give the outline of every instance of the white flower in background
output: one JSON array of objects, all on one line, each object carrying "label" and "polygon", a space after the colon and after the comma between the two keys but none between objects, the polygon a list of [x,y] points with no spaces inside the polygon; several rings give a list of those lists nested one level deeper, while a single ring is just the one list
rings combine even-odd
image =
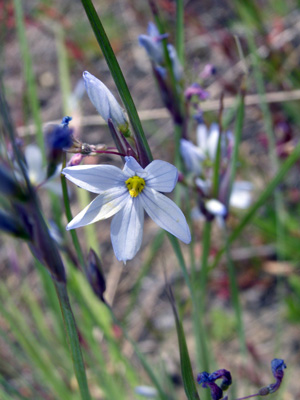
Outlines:
[{"label": "white flower in background", "polygon": [[[200,123],[197,127],[196,137],[197,141],[197,146],[185,139],[181,139],[180,146],[181,154],[187,169],[197,175],[201,175],[204,165],[205,164],[212,164],[214,161],[216,156],[220,132],[219,131],[219,127],[217,123],[212,123],[208,130],[204,123]],[[228,146],[232,145],[233,138],[231,133],[229,131],[222,135],[221,140],[221,153],[223,157],[225,157]]]},{"label": "white flower in background", "polygon": [[[47,179],[47,167],[43,165],[43,160],[41,151],[39,147],[35,144],[31,144],[26,146],[24,150],[24,155],[27,167],[27,173],[30,181],[33,186],[37,187],[42,185],[44,188],[49,190],[58,195],[62,195],[61,187],[60,183],[54,181],[54,179],[59,177],[61,169],[61,165],[57,166],[56,172],[51,178]],[[21,180],[21,173],[20,178]]]},{"label": "white flower in background", "polygon": [[147,398],[153,398],[157,397],[158,394],[156,389],[150,386],[137,386],[135,389],[135,393],[141,396],[143,396]]},{"label": "white flower in background", "polygon": [[139,44],[145,49],[150,59],[156,63],[159,64],[163,63],[163,47],[161,41],[163,39],[167,37],[168,35],[167,34],[161,35],[158,30],[155,24],[151,22],[149,22],[147,31],[148,35],[143,34],[138,37]]},{"label": "white flower in background", "polygon": [[171,192],[177,183],[178,171],[174,166],[166,162],[158,160],[153,161],[144,170],[133,157],[126,157],[126,163],[123,170],[111,165],[87,165],[70,167],[62,170],[66,177],[78,186],[99,195],[66,226],[68,230],[87,225],[114,216],[111,225],[111,238],[114,251],[118,260],[125,262],[132,259],[140,248],[142,242],[144,218],[144,211],[161,227],[175,236],[185,243],[189,243],[191,239],[189,228],[184,215],[174,202],[159,192]]},{"label": "white flower in background", "polygon": [[245,181],[237,181],[233,183],[233,185],[232,190],[229,201],[229,205],[232,207],[242,209],[246,209],[250,206],[252,199],[253,184],[251,182]]},{"label": "white flower in background", "polygon": [[205,159],[205,157],[201,149],[196,146],[191,142],[185,139],[181,139],[180,144],[180,151],[186,167],[188,171],[193,172],[197,175],[200,175],[202,171],[202,164]]},{"label": "white flower in background", "polygon": [[107,123],[110,118],[121,130],[128,128],[128,122],[123,110],[113,95],[110,91],[101,81],[91,74],[86,71],[83,73],[83,77],[87,93],[91,101],[99,113]]}]

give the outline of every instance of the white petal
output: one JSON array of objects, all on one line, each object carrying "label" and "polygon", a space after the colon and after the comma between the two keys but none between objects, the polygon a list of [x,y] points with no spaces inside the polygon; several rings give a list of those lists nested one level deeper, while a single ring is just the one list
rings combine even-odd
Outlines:
[{"label": "white petal", "polygon": [[216,216],[220,216],[224,217],[226,215],[227,211],[227,210],[224,204],[219,201],[215,199],[210,199],[212,200],[208,200],[205,204],[206,209],[212,214]]},{"label": "white petal", "polygon": [[129,157],[125,157],[126,162],[123,170],[128,176],[132,176],[136,175],[141,177],[143,178],[147,176],[147,173],[140,165],[135,159],[134,157],[130,156]]},{"label": "white petal", "polygon": [[198,175],[201,173],[202,167],[202,163],[205,158],[205,155],[201,149],[189,141],[181,138],[180,143],[180,151],[186,167],[188,171],[192,172]]},{"label": "white petal", "polygon": [[242,209],[246,209],[250,206],[252,199],[252,191],[253,187],[252,183],[245,181],[238,181],[233,184],[232,192],[231,193],[229,202],[230,206]]},{"label": "white petal", "polygon": [[146,51],[146,52],[151,60],[158,64],[160,64],[163,60],[163,51],[161,43],[156,41],[151,37],[147,35],[140,35],[138,38],[139,43]]},{"label": "white petal", "polygon": [[171,192],[174,188],[177,182],[178,178],[178,171],[176,167],[169,163],[164,161],[159,160],[155,160],[150,163],[145,169],[148,173],[146,181],[146,186],[154,189],[161,192]]},{"label": "white petal", "polygon": [[196,186],[206,195],[208,195],[211,188],[211,181],[209,180],[204,180],[200,178],[196,178],[195,181]]},{"label": "white petal", "polygon": [[94,193],[100,193],[106,190],[116,187],[125,187],[125,181],[128,177],[120,169],[114,166],[108,165],[79,165],[81,166],[76,166],[64,168],[62,172],[66,177],[68,179],[80,187]]},{"label": "white petal", "polygon": [[214,160],[216,156],[218,143],[220,133],[219,132],[219,128],[218,124],[215,123],[211,124],[211,125],[208,137],[207,144],[207,152],[211,160]]},{"label": "white petal", "polygon": [[46,177],[46,170],[47,169],[43,168],[43,163],[42,154],[40,148],[36,145],[32,144],[27,146],[26,147],[24,151],[25,158],[28,169],[28,173],[31,183],[35,185],[41,183]]},{"label": "white petal", "polygon": [[139,198],[131,198],[130,195],[126,202],[126,205],[114,217],[111,224],[111,238],[114,251],[118,260],[126,263],[127,260],[131,260],[136,254],[140,248],[142,242],[144,218],[144,211],[141,205]]},{"label": "white petal", "polygon": [[182,78],[183,70],[182,65],[181,65],[177,55],[177,52],[175,48],[172,44],[168,44],[167,46],[170,59],[171,59],[174,75],[176,80],[178,81]]},{"label": "white petal", "polygon": [[158,394],[156,389],[150,386],[139,386],[135,387],[135,393],[141,396],[143,396],[147,398],[152,398],[157,396],[157,394]]},{"label": "white petal", "polygon": [[200,123],[199,125],[198,123],[196,135],[197,137],[197,146],[205,152],[207,147],[208,133],[208,131],[206,126],[204,123]]},{"label": "white petal", "polygon": [[158,192],[150,188],[146,187],[143,191],[139,196],[143,206],[148,215],[162,228],[175,236],[185,243],[189,243],[191,240],[191,236],[189,228],[187,223],[185,217],[182,212],[172,200]]},{"label": "white petal", "polygon": [[128,123],[124,113],[118,102],[108,88],[101,81],[87,71],[86,70],[83,74],[85,84],[88,95],[91,101],[99,113],[103,118],[107,122],[110,117],[117,125],[127,125]]},{"label": "white petal", "polygon": [[123,207],[124,207],[129,196],[127,188],[121,189],[114,189],[107,190],[107,191],[99,195],[84,209],[75,217],[69,223],[67,226],[67,230],[76,228],[87,225],[100,220],[106,219],[112,216],[118,212]]}]

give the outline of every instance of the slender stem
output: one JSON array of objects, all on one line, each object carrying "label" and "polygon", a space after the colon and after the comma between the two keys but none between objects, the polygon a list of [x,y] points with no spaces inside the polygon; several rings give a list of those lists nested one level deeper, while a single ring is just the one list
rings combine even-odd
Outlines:
[{"label": "slender stem", "polygon": [[184,66],[184,4],[183,0],[177,0],[176,3],[177,6],[176,11],[176,47],[178,58],[182,66]]},{"label": "slender stem", "polygon": [[[68,222],[70,222],[73,218],[71,210],[70,205],[67,187],[66,179],[64,175],[61,175],[61,181],[65,211]],[[70,230],[70,232],[73,243],[75,249],[81,266],[84,271],[85,269],[85,263],[83,254],[79,241],[76,231],[73,229],[74,230]],[[66,157],[64,154],[63,167],[63,169],[66,165]]]},{"label": "slender stem", "polygon": [[225,225],[224,234],[227,264],[229,273],[230,289],[231,291],[232,301],[235,312],[237,323],[240,343],[241,349],[244,356],[246,356],[247,352],[246,340],[245,336],[244,327],[242,316],[242,311],[239,297],[239,293],[237,281],[235,268],[231,256],[230,251],[230,247],[228,239],[229,235]]},{"label": "slender stem", "polygon": [[26,35],[26,31],[24,22],[24,18],[22,4],[22,0],[14,0],[14,7],[16,22],[18,38],[20,46],[21,53],[23,61],[24,69],[23,73],[26,86],[28,101],[32,113],[36,128],[37,136],[37,140],[38,144],[43,156],[44,162],[46,157],[45,147],[42,128],[42,121],[38,96],[31,56]]},{"label": "slender stem", "polygon": [[136,108],[124,77],[114,53],[102,24],[91,0],[81,0],[81,1],[91,25],[97,40],[105,58],[125,107],[127,112],[138,142],[143,149],[149,160],[152,161],[153,157],[142,127]]}]

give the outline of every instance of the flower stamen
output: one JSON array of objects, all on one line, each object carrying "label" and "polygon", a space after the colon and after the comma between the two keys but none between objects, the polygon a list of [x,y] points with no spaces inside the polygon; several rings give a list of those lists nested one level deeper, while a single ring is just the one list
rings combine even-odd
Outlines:
[{"label": "flower stamen", "polygon": [[138,176],[134,176],[132,177],[131,177],[127,180],[125,182],[126,185],[128,190],[131,197],[136,197],[141,193],[145,186],[145,180],[142,178]]}]

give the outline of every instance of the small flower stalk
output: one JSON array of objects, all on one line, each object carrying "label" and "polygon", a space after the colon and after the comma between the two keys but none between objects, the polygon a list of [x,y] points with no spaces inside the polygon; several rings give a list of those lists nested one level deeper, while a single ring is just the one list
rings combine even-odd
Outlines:
[{"label": "small flower stalk", "polygon": [[172,44],[168,43],[165,44],[165,49],[162,41],[168,38],[169,34],[165,33],[161,34],[154,23],[150,22],[148,25],[147,35],[141,34],[138,39],[139,43],[145,50],[151,62],[154,76],[159,87],[162,100],[166,107],[170,112],[175,123],[178,124],[183,124],[183,114],[179,102],[182,92],[183,69],[177,55],[176,49]]}]

